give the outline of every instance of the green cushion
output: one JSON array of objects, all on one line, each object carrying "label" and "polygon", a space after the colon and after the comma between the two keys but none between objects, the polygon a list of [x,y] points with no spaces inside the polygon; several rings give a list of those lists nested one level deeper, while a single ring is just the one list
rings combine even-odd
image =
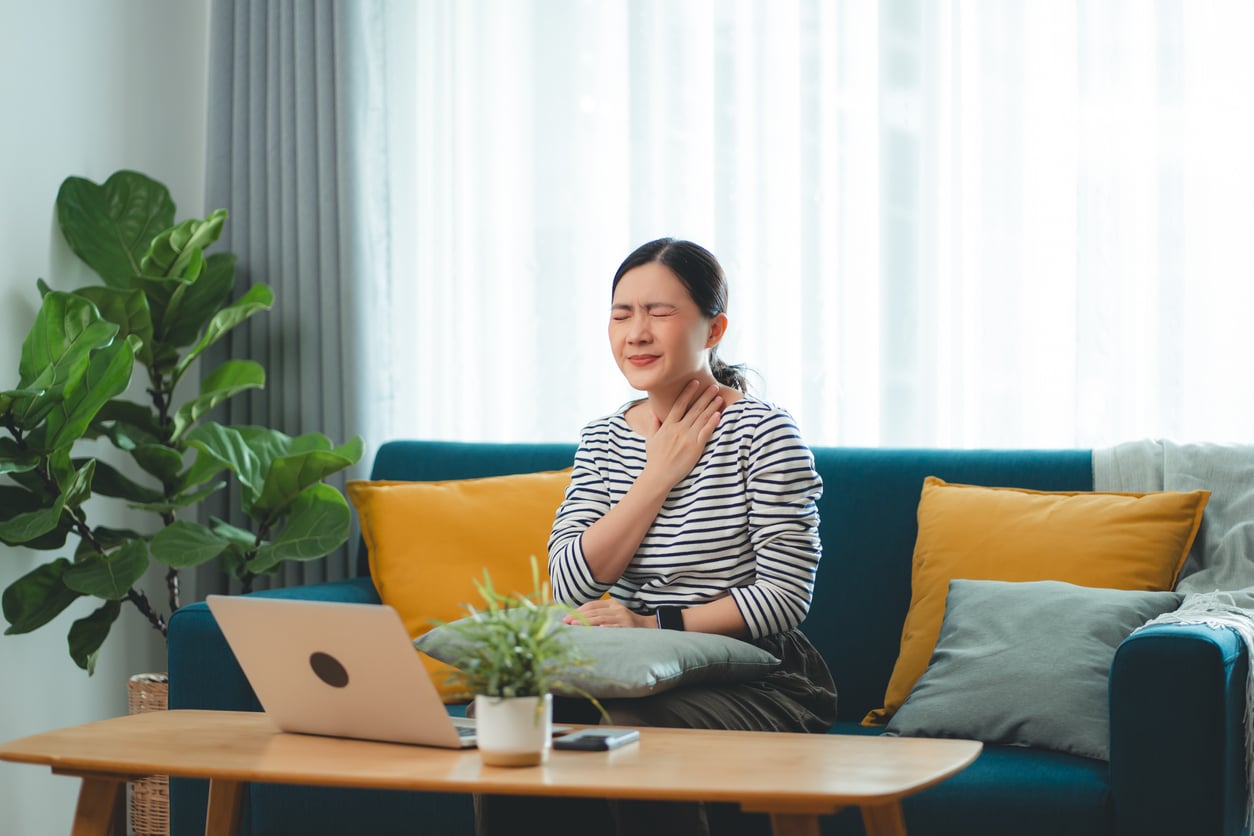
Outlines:
[{"label": "green cushion", "polygon": [[[586,694],[599,698],[642,697],[683,685],[744,682],[763,677],[782,663],[779,659],[757,646],[737,639],[715,634],[646,628],[609,628],[559,624],[554,628],[566,632],[587,664],[563,674],[564,687],[555,693],[574,697]],[[464,652],[466,641],[457,628],[471,616],[436,628],[415,640],[415,647],[441,661],[454,665]],[[555,618],[561,618],[561,611],[555,610]]]},{"label": "green cushion", "polygon": [[927,669],[887,728],[887,734],[968,738],[989,742],[1033,746],[1105,760],[1109,751],[1108,677],[1116,649],[1129,634],[1152,618],[1178,607],[1183,595],[1173,592],[1149,592],[1083,587],[1056,581],[1024,582],[952,580],[938,644]]}]

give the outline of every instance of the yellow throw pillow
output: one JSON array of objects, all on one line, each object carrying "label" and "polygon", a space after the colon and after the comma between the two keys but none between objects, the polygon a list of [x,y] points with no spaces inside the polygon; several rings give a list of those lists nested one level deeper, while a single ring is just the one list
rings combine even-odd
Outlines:
[{"label": "yellow throw pillow", "polygon": [[[452,621],[465,615],[464,605],[482,603],[473,583],[482,579],[485,567],[490,573],[493,585],[501,593],[526,593],[532,591],[531,558],[534,554],[541,571],[541,581],[547,580],[547,540],[571,475],[567,470],[441,482],[349,481],[345,488],[359,515],[373,580],[383,603],[396,608],[413,639],[432,629],[431,620]],[[448,666],[426,656],[422,657],[443,696],[452,693],[444,684]]]},{"label": "yellow throw pillow", "polygon": [[952,484],[931,476],[925,479],[917,512],[919,529],[913,558],[911,603],[903,627],[899,655],[886,690],[883,707],[867,713],[863,725],[882,725],[897,711],[927,667],[941,627],[950,580],[1061,581],[1085,587],[1156,591],[1171,590],[1190,550],[1211,492],[1207,491],[1138,493],[1051,492]]}]

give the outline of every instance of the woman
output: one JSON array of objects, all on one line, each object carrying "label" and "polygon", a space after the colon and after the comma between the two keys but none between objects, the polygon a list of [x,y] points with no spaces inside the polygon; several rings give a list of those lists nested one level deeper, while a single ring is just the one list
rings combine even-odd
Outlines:
[{"label": "woman", "polygon": [[[820,551],[816,502],[823,488],[793,419],[783,410],[747,395],[742,371],[717,359],[717,348],[728,328],[726,284],[721,266],[710,252],[690,242],[666,238],[647,243],[628,256],[614,276],[609,334],[612,353],[628,383],[647,396],[584,427],[566,497],[558,512],[549,543],[549,566],[555,598],[575,607],[592,627],[639,627],[719,633],[752,641],[784,661],[779,670],[754,683],[679,688],[646,698],[603,701],[613,724],[824,733],[836,719],[836,691],[822,658],[797,627],[808,610]],[[719,833],[761,826],[753,817],[737,816],[691,804],[626,802],[613,805],[618,833]],[[481,832],[495,821],[519,823],[517,808],[504,819],[493,803],[480,805]],[[559,714],[559,720],[589,722],[591,718]]]}]

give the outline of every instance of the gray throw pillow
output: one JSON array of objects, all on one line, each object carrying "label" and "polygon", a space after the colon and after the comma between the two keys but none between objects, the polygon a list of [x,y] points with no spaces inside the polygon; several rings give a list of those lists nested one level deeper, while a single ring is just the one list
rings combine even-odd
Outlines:
[{"label": "gray throw pillow", "polygon": [[1108,761],[1109,749],[1108,678],[1115,651],[1128,635],[1157,615],[1176,609],[1184,597],[1181,593],[1133,591],[1083,587],[1056,581],[1022,582],[952,580],[949,587],[944,620],[930,664],[888,726],[885,733],[905,736],[970,738],[986,742],[1039,747]]},{"label": "gray throw pillow", "polygon": [[[753,644],[726,636],[705,633],[643,628],[610,628],[562,624],[557,628],[568,632],[577,650],[590,663],[562,676],[571,689],[560,693],[577,696],[582,692],[598,698],[642,697],[685,685],[747,682],[762,677],[781,665],[781,660]],[[413,641],[416,648],[441,661],[455,665],[467,640],[456,631],[461,619],[435,628]]]}]

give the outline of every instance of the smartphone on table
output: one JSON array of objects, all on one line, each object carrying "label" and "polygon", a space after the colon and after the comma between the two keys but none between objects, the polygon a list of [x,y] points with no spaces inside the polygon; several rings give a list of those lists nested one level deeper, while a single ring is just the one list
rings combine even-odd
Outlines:
[{"label": "smartphone on table", "polygon": [[639,731],[631,728],[599,727],[595,728],[587,728],[554,738],[552,744],[555,749],[561,749],[587,751],[602,751],[614,749],[639,739]]}]

